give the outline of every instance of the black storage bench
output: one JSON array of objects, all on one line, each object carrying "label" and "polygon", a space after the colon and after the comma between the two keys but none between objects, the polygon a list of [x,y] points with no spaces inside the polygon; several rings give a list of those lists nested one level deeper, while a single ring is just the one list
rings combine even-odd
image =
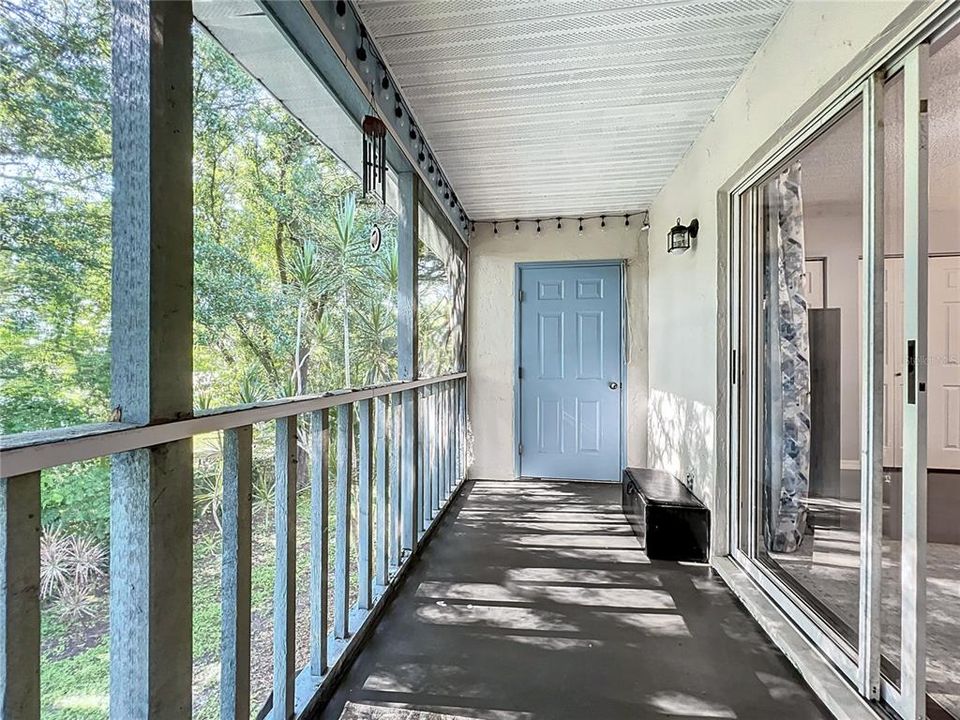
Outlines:
[{"label": "black storage bench", "polygon": [[622,490],[622,503],[623,511],[648,555],[652,559],[698,561],[707,562],[709,554],[709,536],[710,530],[709,511],[697,497],[673,475],[664,471],[642,468],[628,468],[623,471]]}]

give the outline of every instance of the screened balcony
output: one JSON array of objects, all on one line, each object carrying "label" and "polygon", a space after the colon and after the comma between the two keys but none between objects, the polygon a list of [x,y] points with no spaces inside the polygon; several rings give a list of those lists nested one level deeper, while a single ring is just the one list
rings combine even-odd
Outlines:
[{"label": "screened balcony", "polygon": [[[960,718],[960,538],[956,531],[960,454],[958,245],[960,2],[637,1],[521,2],[12,0],[0,9],[0,718],[239,718],[575,720],[582,718]],[[694,512],[702,557],[688,550]],[[635,484],[649,475],[665,493]]]}]

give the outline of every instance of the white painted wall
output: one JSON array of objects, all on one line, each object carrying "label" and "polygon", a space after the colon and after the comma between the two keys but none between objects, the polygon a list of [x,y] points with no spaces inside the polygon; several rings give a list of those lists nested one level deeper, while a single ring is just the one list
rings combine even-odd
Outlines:
[{"label": "white painted wall", "polygon": [[515,231],[512,223],[502,223],[496,236],[489,225],[480,225],[470,242],[468,301],[468,353],[470,430],[472,434],[472,461],[469,468],[469,478],[506,479],[515,477],[514,461],[517,442],[514,436],[514,383],[516,375],[514,338],[515,298],[515,269],[518,262],[617,259],[627,259],[627,317],[628,321],[627,396],[627,454],[629,464],[644,464],[646,455],[647,361],[647,249],[638,217],[626,228],[622,219],[608,218],[606,230],[600,231],[600,220],[586,221],[583,234],[578,233],[576,222],[566,223],[560,232],[552,222],[544,222],[540,235],[531,224],[522,224],[520,232]]},{"label": "white painted wall", "polygon": [[[794,2],[783,17],[652,204],[649,250],[649,462],[682,476],[693,472],[695,492],[712,506],[715,481],[716,336],[717,330],[717,193],[720,187],[808,100],[896,18],[908,5],[900,0],[850,2],[829,0]],[[695,249],[680,257],[668,256],[663,239],[679,214],[685,222],[696,215],[702,227]]]}]

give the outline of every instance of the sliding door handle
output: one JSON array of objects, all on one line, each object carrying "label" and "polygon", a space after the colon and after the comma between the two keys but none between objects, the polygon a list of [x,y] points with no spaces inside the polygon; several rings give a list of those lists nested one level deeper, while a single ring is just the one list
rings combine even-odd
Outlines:
[{"label": "sliding door handle", "polygon": [[916,340],[910,338],[907,342],[907,400],[908,404],[916,404]]}]

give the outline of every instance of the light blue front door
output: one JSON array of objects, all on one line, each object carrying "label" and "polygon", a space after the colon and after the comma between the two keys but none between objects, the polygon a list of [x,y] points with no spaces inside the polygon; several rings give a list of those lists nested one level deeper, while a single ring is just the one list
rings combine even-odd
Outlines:
[{"label": "light blue front door", "polygon": [[621,270],[618,264],[579,265],[560,263],[520,267],[519,276],[519,354],[520,470],[522,476],[595,480],[619,480],[620,470],[621,419]]}]

